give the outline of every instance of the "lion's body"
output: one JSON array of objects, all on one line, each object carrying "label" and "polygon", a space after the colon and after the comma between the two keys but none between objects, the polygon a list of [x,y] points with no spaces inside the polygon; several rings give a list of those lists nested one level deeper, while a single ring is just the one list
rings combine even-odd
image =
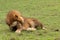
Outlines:
[{"label": "lion's body", "polygon": [[38,21],[37,19],[33,18],[24,18],[24,20],[25,20],[23,25],[24,29],[33,28],[37,28],[35,29],[39,28],[43,29],[43,24]]}]

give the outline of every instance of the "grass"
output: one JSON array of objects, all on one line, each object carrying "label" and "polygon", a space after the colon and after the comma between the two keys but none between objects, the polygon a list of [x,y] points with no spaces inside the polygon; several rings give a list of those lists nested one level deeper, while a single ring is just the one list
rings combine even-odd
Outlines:
[{"label": "grass", "polygon": [[[60,35],[60,31],[54,31],[57,29],[59,29],[60,30],[60,0],[0,0],[0,40],[56,40],[54,39],[59,40],[60,40]],[[21,35],[19,35],[15,33],[10,31],[8,26],[6,25],[5,20],[6,15],[9,10],[13,10],[11,9],[19,10],[22,14],[23,16],[28,17],[32,17],[37,19],[41,21],[44,25],[45,26],[47,27],[47,30],[37,30],[33,32],[23,31],[22,31]],[[58,37],[59,39],[57,39]]]}]

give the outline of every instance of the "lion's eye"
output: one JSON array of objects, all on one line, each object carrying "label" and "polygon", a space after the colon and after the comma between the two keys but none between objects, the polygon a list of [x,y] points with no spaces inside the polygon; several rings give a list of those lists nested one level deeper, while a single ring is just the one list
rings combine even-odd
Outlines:
[{"label": "lion's eye", "polygon": [[19,18],[17,17],[19,16],[15,15],[16,18]]}]

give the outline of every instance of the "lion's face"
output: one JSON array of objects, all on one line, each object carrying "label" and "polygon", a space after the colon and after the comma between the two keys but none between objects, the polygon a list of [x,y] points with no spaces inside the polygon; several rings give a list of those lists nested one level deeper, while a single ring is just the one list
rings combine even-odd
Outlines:
[{"label": "lion's face", "polygon": [[20,22],[22,25],[24,22],[24,18],[21,16],[19,16],[15,15],[15,20]]}]

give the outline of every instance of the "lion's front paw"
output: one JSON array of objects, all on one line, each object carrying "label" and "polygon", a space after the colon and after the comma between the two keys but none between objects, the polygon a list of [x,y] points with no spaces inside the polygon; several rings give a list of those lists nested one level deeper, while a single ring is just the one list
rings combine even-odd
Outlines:
[{"label": "lion's front paw", "polygon": [[22,32],[19,30],[17,30],[14,32],[20,34]]}]

